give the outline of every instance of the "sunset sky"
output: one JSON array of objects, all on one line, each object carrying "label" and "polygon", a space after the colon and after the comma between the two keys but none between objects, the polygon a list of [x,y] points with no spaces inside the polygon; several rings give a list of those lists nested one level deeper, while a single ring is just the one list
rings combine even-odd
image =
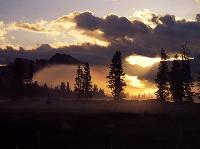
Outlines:
[{"label": "sunset sky", "polygon": [[[191,52],[191,56],[195,57],[199,55],[200,39],[200,0],[58,0],[54,1],[50,0],[0,0],[0,48],[3,48],[0,52],[0,59],[1,63],[6,63],[11,62],[16,56],[20,56],[33,59],[38,58],[48,58],[56,52],[63,52],[84,61],[88,61],[92,65],[92,69],[94,76],[98,76],[106,69],[115,50],[121,50],[123,54],[124,69],[126,74],[126,80],[128,84],[126,91],[131,94],[148,93],[154,93],[155,87],[153,79],[160,59],[158,56],[161,48],[165,48],[169,55],[173,55],[180,52],[181,45],[187,42]],[[23,46],[24,51],[9,51],[8,45],[16,50]],[[53,69],[56,74],[66,71],[63,67],[59,67],[59,70]],[[40,78],[38,75],[34,77],[41,80],[43,75],[49,71],[45,69],[43,74],[40,71]],[[106,87],[105,73],[101,78],[105,83],[101,86]],[[52,80],[56,81],[50,77],[48,81]],[[62,75],[60,78],[57,82],[61,81]],[[29,51],[34,49],[34,53]],[[100,79],[97,77],[95,82]]]}]

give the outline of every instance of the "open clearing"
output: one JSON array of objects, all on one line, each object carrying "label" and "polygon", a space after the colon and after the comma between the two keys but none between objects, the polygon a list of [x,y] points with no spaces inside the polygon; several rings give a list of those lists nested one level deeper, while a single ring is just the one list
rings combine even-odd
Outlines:
[{"label": "open clearing", "polygon": [[188,103],[174,104],[176,103],[161,103],[153,101],[144,101],[142,102],[134,101],[71,101],[55,100],[50,104],[43,100],[38,101],[23,100],[19,101],[11,101],[0,103],[0,141],[1,139],[0,148],[19,149],[91,149],[131,149],[136,148],[145,149],[149,148],[158,149],[192,149],[199,148],[200,144],[199,140],[200,136],[200,104]]},{"label": "open clearing", "polygon": [[82,113],[127,113],[144,114],[142,113],[151,114],[195,114],[200,113],[200,104],[190,103],[162,103],[151,100],[152,101],[100,101],[74,100],[76,101],[70,100],[72,101],[64,100],[56,100],[56,99],[49,103],[48,103],[44,100],[29,100],[9,101],[1,103],[0,104],[0,113],[13,113],[20,112],[47,113]]}]

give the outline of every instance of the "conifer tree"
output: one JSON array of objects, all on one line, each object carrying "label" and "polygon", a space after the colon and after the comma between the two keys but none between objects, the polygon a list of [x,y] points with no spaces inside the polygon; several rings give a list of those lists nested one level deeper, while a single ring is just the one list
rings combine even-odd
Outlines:
[{"label": "conifer tree", "polygon": [[66,86],[65,82],[61,82],[60,89],[62,95],[65,95],[66,93]]},{"label": "conifer tree", "polygon": [[88,99],[88,98],[92,97],[92,84],[91,79],[90,68],[89,63],[85,63],[84,68],[83,83],[83,85],[84,97]]},{"label": "conifer tree", "polygon": [[93,86],[93,96],[97,96],[98,94],[98,90],[99,92],[97,85],[95,83]]},{"label": "conifer tree", "polygon": [[169,94],[169,86],[168,69],[167,58],[167,54],[166,54],[164,49],[162,49],[161,52],[161,59],[157,74],[156,79],[155,78],[156,85],[158,88],[159,89],[155,92],[155,96],[156,95],[158,100],[161,101],[166,101],[167,98]]},{"label": "conifer tree", "polygon": [[83,72],[80,65],[78,65],[77,72],[75,80],[74,93],[76,96],[80,98],[81,97],[83,97]]},{"label": "conifer tree", "polygon": [[122,63],[122,55],[120,51],[116,51],[116,52],[113,57],[112,60],[112,62],[109,68],[110,68],[110,71],[107,77],[108,80],[109,78],[108,85],[108,89],[109,87],[112,91],[112,94],[115,100],[118,100],[123,99],[124,94],[123,90],[124,92],[124,86],[125,88],[126,84],[124,80],[125,73],[123,72]]},{"label": "conifer tree", "polygon": [[187,50],[186,45],[183,46],[182,61],[182,68],[183,80],[184,96],[188,101],[193,101],[192,95],[193,96],[194,96],[194,92],[193,94],[192,89],[194,85],[192,75],[191,77],[190,61],[188,49]]},{"label": "conifer tree", "polygon": [[175,58],[172,63],[172,66],[170,74],[170,82],[169,80],[170,84],[170,90],[172,98],[173,101],[177,102],[181,102],[184,96],[184,88],[183,77],[181,63],[179,59],[178,61],[178,56],[176,53]]},{"label": "conifer tree", "polygon": [[104,90],[100,88],[98,93],[100,97],[105,97],[106,96]]},{"label": "conifer tree", "polygon": [[71,94],[71,91],[69,82],[67,82],[66,89],[66,91],[68,95]]}]

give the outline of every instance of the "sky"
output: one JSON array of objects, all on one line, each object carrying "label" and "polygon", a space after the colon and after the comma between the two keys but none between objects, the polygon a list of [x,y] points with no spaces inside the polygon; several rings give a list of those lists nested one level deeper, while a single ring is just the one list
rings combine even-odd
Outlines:
[{"label": "sky", "polygon": [[[13,61],[15,57],[22,57],[31,59],[42,58],[48,58],[57,52],[69,54],[81,60],[87,61],[93,66],[92,70],[97,77],[102,73],[96,70],[108,71],[103,68],[107,68],[112,56],[116,50],[121,50],[123,57],[124,68],[126,75],[126,80],[129,86],[126,91],[130,93],[135,91],[135,94],[144,93],[154,93],[156,89],[154,82],[157,67],[160,60],[159,55],[161,48],[165,48],[168,54],[172,57],[176,53],[180,53],[182,44],[187,43],[191,53],[191,57],[197,57],[200,53],[200,0],[58,0],[54,1],[50,0],[0,0],[0,63],[8,63]],[[43,83],[41,78],[50,71],[55,75],[68,71],[62,67],[58,69],[45,70],[35,76],[39,80]],[[61,80],[57,81],[50,76],[46,81],[50,84],[58,85]],[[101,86],[106,87],[106,83]]]},{"label": "sky", "polygon": [[131,16],[135,10],[141,10],[148,9],[154,12],[161,14],[166,13],[173,14],[180,17],[190,18],[194,18],[195,14],[200,10],[200,4],[198,4],[198,0],[59,0],[55,1],[49,0],[33,0],[35,1],[29,0],[0,0],[0,19],[7,22],[20,20],[33,21],[40,19],[53,19],[58,17],[62,15],[70,13],[74,11],[83,11],[88,10],[94,12],[98,16],[104,16],[110,13],[114,13],[121,16]]},{"label": "sky", "polygon": [[[0,41],[1,47],[4,47],[8,45],[12,46],[16,48],[21,46],[27,49],[32,49],[36,47],[41,44],[50,44],[54,46],[60,46],[66,44],[70,42],[70,44],[84,43],[86,41],[82,41],[74,37],[77,32],[72,35],[73,37],[66,38],[66,31],[64,34],[56,33],[50,38],[48,33],[34,32],[26,29],[19,25],[19,23],[25,23],[30,25],[47,26],[51,26],[50,29],[55,28],[53,25],[53,21],[55,21],[61,17],[71,14],[75,12],[84,12],[88,11],[93,13],[92,14],[98,17],[105,17],[110,14],[114,14],[117,16],[124,16],[131,20],[138,18],[148,25],[149,22],[144,22],[145,15],[149,14],[164,15],[168,14],[173,15],[177,18],[181,19],[195,20],[196,14],[198,14],[200,9],[200,0],[59,0],[55,1],[49,0],[34,0],[36,1],[28,0],[0,0]],[[93,43],[98,41],[94,40]]]}]

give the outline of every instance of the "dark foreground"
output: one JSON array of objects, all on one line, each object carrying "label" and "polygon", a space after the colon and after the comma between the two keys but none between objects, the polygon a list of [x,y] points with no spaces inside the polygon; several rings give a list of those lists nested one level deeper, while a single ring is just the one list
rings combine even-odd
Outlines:
[{"label": "dark foreground", "polygon": [[5,103],[0,105],[0,149],[53,149],[135,149],[171,149],[193,149],[200,148],[200,105],[194,104],[184,104],[178,105],[143,102],[120,102],[116,103],[112,102],[82,102],[52,103],[52,106],[38,102],[38,103],[25,102],[27,103]]}]

